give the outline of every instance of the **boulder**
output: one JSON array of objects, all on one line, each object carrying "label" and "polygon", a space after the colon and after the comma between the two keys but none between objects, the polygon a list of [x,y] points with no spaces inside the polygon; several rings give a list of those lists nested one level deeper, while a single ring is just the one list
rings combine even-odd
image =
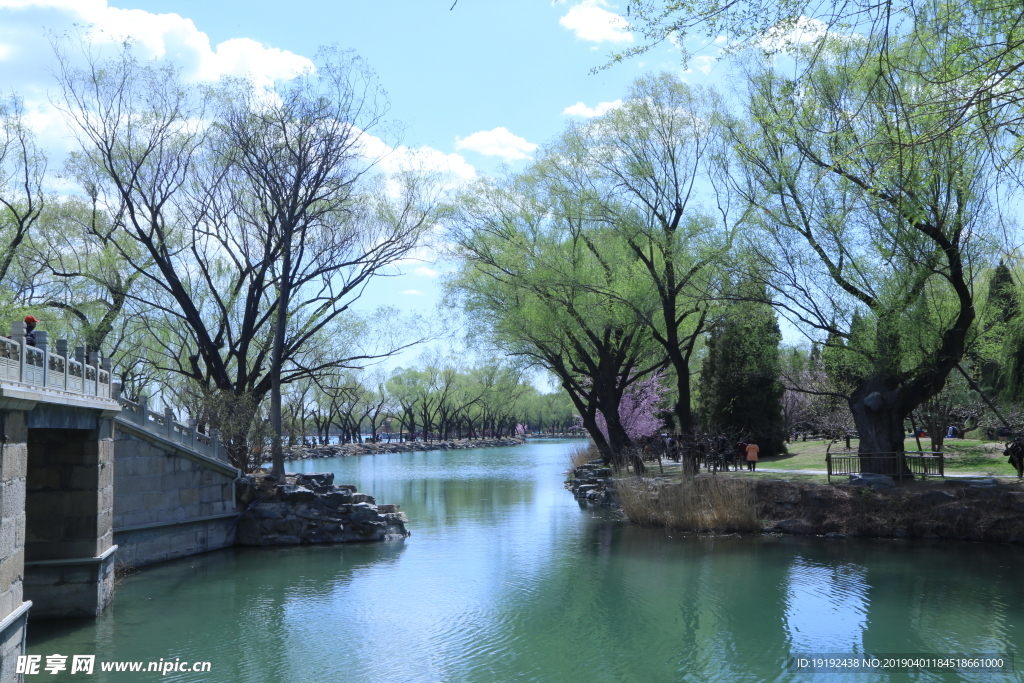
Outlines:
[{"label": "boulder", "polygon": [[278,487],[278,493],[281,500],[285,502],[291,503],[308,502],[312,501],[316,498],[316,494],[311,490],[302,486],[294,485],[282,485]]},{"label": "boulder", "polygon": [[895,488],[896,484],[891,476],[877,474],[865,473],[863,474],[853,474],[849,475],[849,485],[856,486],[869,487],[876,490]]},{"label": "boulder", "polygon": [[295,475],[295,485],[304,486],[311,488],[322,486],[329,486],[333,484],[335,473],[325,472],[318,473],[301,473]]}]

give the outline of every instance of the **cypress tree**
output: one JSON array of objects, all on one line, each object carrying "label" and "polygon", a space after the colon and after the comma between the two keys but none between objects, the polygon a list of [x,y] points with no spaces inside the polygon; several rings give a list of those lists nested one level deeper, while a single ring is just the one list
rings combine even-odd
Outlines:
[{"label": "cypress tree", "polygon": [[[701,395],[699,405],[702,422],[707,431],[726,434],[735,439],[745,438],[757,442],[764,456],[772,456],[784,451],[782,404],[783,387],[779,380],[779,346],[781,335],[774,310],[768,304],[746,301],[732,305],[725,315],[713,324],[707,339],[707,351],[702,368]],[[764,299],[763,288],[757,295],[749,298]]]}]

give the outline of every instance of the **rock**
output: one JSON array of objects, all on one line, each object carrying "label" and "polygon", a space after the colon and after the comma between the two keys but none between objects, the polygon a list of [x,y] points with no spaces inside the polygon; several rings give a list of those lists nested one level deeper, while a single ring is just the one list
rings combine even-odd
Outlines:
[{"label": "rock", "polygon": [[806,535],[815,533],[811,525],[800,519],[788,519],[777,523],[774,530],[789,534]]},{"label": "rock", "polygon": [[296,485],[279,485],[278,490],[279,497],[282,501],[292,503],[307,502],[312,501],[316,498],[316,494],[311,489]]},{"label": "rock", "polygon": [[845,539],[846,537],[844,534],[835,531],[824,534],[824,538],[835,539]]},{"label": "rock", "polygon": [[320,473],[300,473],[295,476],[295,484],[301,486],[312,488],[332,485],[334,480],[334,473],[322,472]]},{"label": "rock", "polygon": [[346,505],[353,502],[352,495],[349,491],[343,491],[336,490],[323,493],[318,493],[318,498],[326,507],[337,508],[342,505]]},{"label": "rock", "polygon": [[863,474],[853,474],[849,475],[849,485],[854,486],[869,487],[876,490],[895,488],[896,484],[892,477],[885,475],[865,473]]},{"label": "rock", "polygon": [[382,504],[377,506],[378,512],[383,513],[395,513],[399,511],[399,506],[395,504]]},{"label": "rock", "polygon": [[376,502],[374,497],[364,493],[353,493],[352,496],[352,503],[367,503],[372,505]]}]

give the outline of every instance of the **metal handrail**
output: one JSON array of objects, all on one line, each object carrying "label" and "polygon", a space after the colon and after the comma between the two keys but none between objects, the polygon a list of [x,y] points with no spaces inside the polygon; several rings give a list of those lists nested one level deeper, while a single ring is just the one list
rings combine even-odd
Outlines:
[{"label": "metal handrail", "polygon": [[935,476],[944,477],[944,452],[938,451],[919,451],[860,453],[836,455],[826,451],[826,461],[829,484],[833,475],[839,475],[861,474],[861,465],[864,459],[891,461],[894,467],[882,469],[889,469],[901,481],[904,475],[904,464],[909,472],[908,476]]}]

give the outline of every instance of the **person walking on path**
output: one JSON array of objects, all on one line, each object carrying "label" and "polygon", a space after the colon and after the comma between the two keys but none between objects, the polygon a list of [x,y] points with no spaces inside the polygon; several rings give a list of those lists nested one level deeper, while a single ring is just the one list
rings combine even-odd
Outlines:
[{"label": "person walking on path", "polygon": [[759,446],[755,443],[749,443],[746,447],[746,457],[748,470],[752,472],[756,470],[756,464],[758,460]]}]

